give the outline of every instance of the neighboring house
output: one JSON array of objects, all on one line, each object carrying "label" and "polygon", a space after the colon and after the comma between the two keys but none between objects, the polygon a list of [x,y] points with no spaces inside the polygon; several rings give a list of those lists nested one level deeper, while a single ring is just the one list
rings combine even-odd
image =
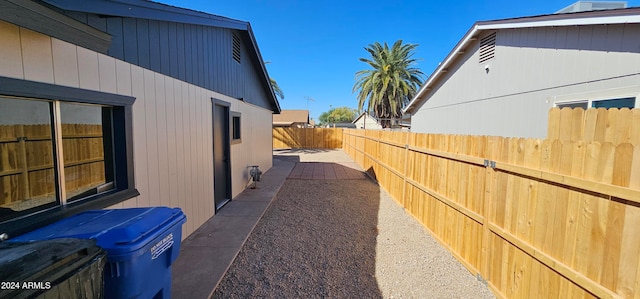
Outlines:
[{"label": "neighboring house", "polygon": [[357,129],[382,129],[382,125],[380,124],[376,118],[370,115],[366,112],[362,112],[352,123],[356,126]]},{"label": "neighboring house", "polygon": [[356,127],[356,125],[354,123],[350,122],[329,122],[324,125],[325,128],[351,128],[355,129]]},{"label": "neighboring house", "polygon": [[288,127],[303,128],[310,127],[309,114],[309,110],[281,110],[280,114],[273,114],[273,127]]},{"label": "neighboring house", "polygon": [[88,209],[166,206],[182,208],[188,219],[183,228],[183,237],[188,236],[206,221],[226,202],[244,190],[249,180],[247,165],[259,165],[263,172],[272,167],[272,115],[280,110],[249,23],[152,2],[135,0],[45,0],[41,1],[0,1],[0,158],[0,221],[0,232],[13,236]]},{"label": "neighboring house", "polygon": [[485,135],[546,138],[548,112],[551,107],[640,107],[640,8],[620,9],[558,14],[479,22],[475,23],[423,85],[417,94],[403,111],[405,115],[410,114],[412,132]]}]

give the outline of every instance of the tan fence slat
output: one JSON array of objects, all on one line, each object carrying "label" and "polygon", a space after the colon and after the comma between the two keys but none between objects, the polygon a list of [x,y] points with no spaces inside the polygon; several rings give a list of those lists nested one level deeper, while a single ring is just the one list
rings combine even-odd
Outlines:
[{"label": "tan fence slat", "polygon": [[[47,197],[53,195],[55,190],[53,168],[51,132],[51,125],[5,125],[0,127],[0,136],[3,140],[0,146],[0,188],[11,191],[3,193],[0,203],[9,203],[35,197]],[[63,139],[64,155],[65,162],[69,165],[78,165],[90,163],[101,165],[90,165],[72,168],[65,167],[66,177],[69,178],[67,190],[72,191],[101,183],[105,180],[102,134],[102,125],[74,124],[62,124],[62,130],[65,135]]]},{"label": "tan fence slat", "polygon": [[358,163],[372,170],[380,184],[468,268],[479,273],[498,297],[521,298],[528,297],[605,298],[640,297],[640,209],[640,146],[636,145],[634,133],[640,132],[638,110],[574,109],[551,109],[549,117],[549,138],[544,140],[470,136],[404,133],[380,131],[344,130],[343,148]]},{"label": "tan fence slat", "polygon": [[303,128],[281,127],[273,127],[273,140],[272,144],[274,149],[311,148],[342,148],[343,141],[342,128]]}]

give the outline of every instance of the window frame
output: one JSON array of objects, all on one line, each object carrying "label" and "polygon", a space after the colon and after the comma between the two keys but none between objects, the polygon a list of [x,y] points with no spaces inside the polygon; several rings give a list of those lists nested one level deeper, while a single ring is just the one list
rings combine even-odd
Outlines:
[{"label": "window frame", "polygon": [[[239,112],[232,111],[230,112],[231,132],[231,144],[238,144],[242,142],[242,120],[241,113]],[[236,138],[236,127],[235,118],[238,118],[238,129],[237,127],[238,138]]]},{"label": "window frame", "polygon": [[554,107],[563,108],[565,107],[559,107],[564,105],[581,104],[586,104],[587,110],[590,106],[589,100],[585,100],[587,99],[583,100],[579,100],[561,101],[557,101],[554,103]]},{"label": "window frame", "polygon": [[[592,99],[569,100],[565,101],[554,101],[554,107],[565,108],[563,107],[558,107],[564,105],[579,104],[583,103],[587,105],[587,109],[594,108],[598,107],[594,107],[594,103],[606,101],[626,99],[629,98],[633,98],[635,106],[628,109],[640,108],[639,97],[634,95],[624,96],[616,97],[618,96],[608,97],[600,97]],[[628,108],[627,106],[622,108]]]},{"label": "window frame", "polygon": [[550,107],[558,107],[558,105],[585,102],[587,103],[587,107],[593,109],[593,102],[618,99],[631,98],[635,98],[635,108],[640,108],[640,87],[636,86],[628,86],[626,87],[597,90],[590,90],[585,92],[581,92],[568,94],[559,94],[547,98],[547,103],[552,103]]},{"label": "window frame", "polygon": [[[71,102],[112,106],[113,165],[117,173],[115,182],[119,189],[92,196],[89,200],[81,200],[59,204],[53,207],[43,209],[31,214],[20,216],[0,222],[0,234],[6,234],[5,237],[11,238],[81,212],[88,210],[105,208],[137,196],[141,194],[135,189],[133,155],[133,130],[132,121],[133,117],[132,106],[135,101],[134,97],[84,89],[5,77],[0,76],[0,96],[40,99],[54,101],[54,108],[57,102]],[[56,175],[60,168],[54,158]],[[54,146],[58,146],[57,141],[53,139]]]}]

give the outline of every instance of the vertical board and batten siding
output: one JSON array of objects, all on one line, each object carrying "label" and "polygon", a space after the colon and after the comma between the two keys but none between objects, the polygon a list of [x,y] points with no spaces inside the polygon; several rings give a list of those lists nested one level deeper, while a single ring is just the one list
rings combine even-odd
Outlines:
[{"label": "vertical board and batten siding", "polygon": [[233,186],[231,191],[235,196],[245,188],[241,180],[246,181],[246,165],[258,164],[264,172],[271,167],[271,136],[272,112],[267,110],[159,73],[40,34],[0,20],[0,36],[4,37],[0,45],[0,76],[29,80],[131,96],[136,98],[133,108],[134,169],[135,185],[141,195],[116,205],[110,208],[161,206],[181,207],[189,220],[183,225],[183,237],[187,237],[214,214],[212,142],[212,97],[232,103],[232,111],[242,112],[242,143],[231,145]]},{"label": "vertical board and batten siding", "polygon": [[[427,101],[417,106],[412,116],[412,132],[544,138],[546,133],[547,112],[558,101],[610,98],[636,96],[640,103],[640,24],[617,24],[613,25],[573,26],[508,29],[497,30],[495,58],[479,64],[478,41],[472,43],[444,75],[422,98],[428,97]],[[488,64],[489,72],[484,70]]]},{"label": "vertical board and batten siding", "polygon": [[[79,21],[109,33],[112,37],[112,42],[107,54],[113,57],[174,78],[211,90],[263,107],[270,107],[268,89],[260,75],[262,66],[256,65],[248,49],[252,46],[245,32],[224,28],[154,20],[126,18],[113,16],[101,17],[93,14],[67,11],[65,14]],[[232,59],[232,34],[235,32],[241,36],[241,64]]]},{"label": "vertical board and batten siding", "polygon": [[402,206],[419,221],[464,265],[474,274],[480,275],[497,296],[503,298],[640,298],[640,145],[640,109],[554,109],[549,110],[549,139],[538,139],[411,133],[348,129],[344,131],[344,150],[376,180]]}]

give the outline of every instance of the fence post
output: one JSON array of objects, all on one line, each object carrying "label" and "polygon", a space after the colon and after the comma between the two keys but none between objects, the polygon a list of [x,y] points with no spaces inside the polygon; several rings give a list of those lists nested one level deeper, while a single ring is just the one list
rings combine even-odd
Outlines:
[{"label": "fence post", "polygon": [[[404,169],[402,173],[403,177],[402,196],[402,200],[405,204],[405,208],[407,208],[406,191],[407,187],[408,165],[407,159],[408,161],[409,145],[410,133],[405,133],[406,135],[405,142],[404,159],[403,163],[404,165]],[[407,209],[411,210],[410,208]]]},{"label": "fence post", "polygon": [[[496,179],[496,172],[489,162],[485,167],[485,185],[483,197],[483,204],[482,213],[483,215],[481,249],[481,259],[479,271],[484,281],[490,281],[491,277],[491,252],[493,251],[490,224],[492,215],[491,211],[492,205],[492,200],[494,195],[494,182]],[[486,161],[496,161],[500,138],[494,137],[486,137],[485,143],[485,149],[484,156]]]},{"label": "fence post", "polygon": [[29,174],[27,162],[26,138],[24,131],[24,125],[18,125],[18,136],[17,138],[19,142],[20,154],[20,163],[22,167],[21,179],[23,187],[23,195],[25,200],[30,198]]}]

